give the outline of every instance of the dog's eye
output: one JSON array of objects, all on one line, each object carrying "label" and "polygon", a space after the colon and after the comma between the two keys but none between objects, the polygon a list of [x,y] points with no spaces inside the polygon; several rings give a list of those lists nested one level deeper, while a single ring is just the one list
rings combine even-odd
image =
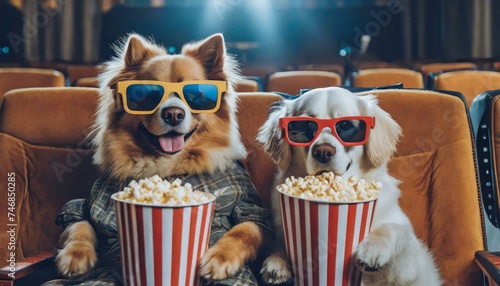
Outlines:
[{"label": "dog's eye", "polygon": [[341,130],[348,130],[352,128],[353,128],[353,124],[349,121],[343,121],[339,123],[338,126]]}]

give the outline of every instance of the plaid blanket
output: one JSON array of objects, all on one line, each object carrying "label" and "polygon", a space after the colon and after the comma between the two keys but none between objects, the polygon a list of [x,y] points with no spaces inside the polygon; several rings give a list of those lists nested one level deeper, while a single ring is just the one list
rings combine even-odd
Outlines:
[{"label": "plaid blanket", "polygon": [[[76,280],[63,280],[53,281],[43,285],[122,285],[122,275],[116,215],[113,203],[110,198],[112,194],[122,190],[133,178],[125,180],[118,180],[104,175],[96,181],[91,191],[89,199],[77,199],[67,202],[56,219],[56,223],[65,227],[75,222],[86,220],[91,223],[97,235],[99,262],[95,269]],[[216,196],[216,209],[213,217],[209,245],[212,245],[235,225],[247,221],[254,222],[268,235],[273,236],[272,224],[270,211],[262,207],[261,199],[244,168],[238,162],[224,171],[211,174],[195,174],[179,176],[164,179],[172,180],[179,177],[184,183],[189,183],[193,186],[193,190],[197,190],[211,193]],[[248,265],[244,265],[235,276],[222,281],[217,281],[217,285],[257,285],[257,281]]]}]

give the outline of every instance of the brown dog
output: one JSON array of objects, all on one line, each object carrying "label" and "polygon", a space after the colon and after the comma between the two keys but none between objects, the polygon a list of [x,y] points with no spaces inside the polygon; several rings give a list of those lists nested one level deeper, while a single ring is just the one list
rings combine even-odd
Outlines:
[{"label": "brown dog", "polygon": [[[247,174],[236,162],[245,157],[246,151],[241,141],[235,116],[236,104],[236,95],[233,91],[233,86],[238,78],[235,61],[226,53],[223,35],[216,34],[200,42],[184,45],[181,55],[168,55],[165,49],[137,35],[130,35],[118,57],[106,64],[107,68],[100,76],[100,99],[93,132],[90,137],[95,148],[94,161],[104,174],[95,184],[89,201],[68,202],[57,221],[67,227],[61,237],[62,248],[56,258],[57,267],[62,274],[68,277],[82,276],[83,280],[116,281],[97,273],[99,269],[118,267],[119,264],[106,264],[109,254],[116,256],[118,247],[105,243],[117,238],[116,219],[109,195],[120,190],[131,180],[157,175],[169,179],[178,177],[192,184],[193,188],[214,193],[217,198],[209,249],[201,259],[199,274],[210,280],[221,280],[238,274],[237,280],[226,280],[228,285],[245,278],[249,284],[255,283],[254,278],[244,266],[247,261],[255,258],[264,238],[270,231],[269,212],[261,207],[260,199]],[[193,113],[187,101],[174,92],[168,94],[153,113],[138,115],[125,111],[123,99],[115,91],[117,83],[132,80],[152,80],[167,83],[181,83],[187,81],[216,80],[227,82],[227,92],[223,93],[219,109],[210,113]]]}]

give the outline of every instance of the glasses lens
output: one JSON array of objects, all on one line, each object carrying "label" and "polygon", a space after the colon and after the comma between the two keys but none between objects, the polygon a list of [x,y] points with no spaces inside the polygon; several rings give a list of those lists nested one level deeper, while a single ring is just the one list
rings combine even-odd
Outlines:
[{"label": "glasses lens", "polygon": [[287,129],[288,127],[288,138],[291,142],[300,143],[308,143],[312,141],[317,133],[318,127],[317,123],[313,121],[305,120],[299,120],[297,121],[293,121],[288,124]]},{"label": "glasses lens", "polygon": [[357,142],[361,142],[365,140],[366,130],[366,122],[362,120],[344,120],[337,122],[335,127],[338,135],[341,140],[345,142],[349,142],[353,143]]},{"label": "glasses lens", "polygon": [[192,110],[212,110],[217,106],[217,102],[219,94],[216,86],[212,84],[188,84],[183,87],[182,92],[187,103]]},{"label": "glasses lens", "polygon": [[156,108],[159,104],[163,96],[164,92],[164,88],[160,85],[148,84],[133,84],[128,86],[126,91],[127,105],[130,110],[137,111],[150,111]]}]

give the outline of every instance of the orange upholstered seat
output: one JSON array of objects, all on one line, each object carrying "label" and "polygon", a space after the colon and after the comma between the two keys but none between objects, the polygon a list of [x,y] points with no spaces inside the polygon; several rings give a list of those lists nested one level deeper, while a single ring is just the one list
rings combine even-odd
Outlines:
[{"label": "orange upholstered seat", "polygon": [[353,86],[358,87],[368,87],[366,88],[392,85],[402,83],[405,88],[424,88],[423,79],[421,73],[419,72],[407,69],[383,68],[379,69],[370,69],[362,70],[356,73],[353,77]]},{"label": "orange upholstered seat", "polygon": [[242,79],[236,83],[235,91],[240,92],[255,92],[259,91],[259,85],[257,81],[249,79]]},{"label": "orange upholstered seat", "polygon": [[358,70],[372,69],[387,68],[392,68],[405,69],[405,67],[399,64],[393,63],[383,62],[373,61],[371,62],[362,62],[354,64],[355,69]]},{"label": "orange upholstered seat", "polygon": [[265,85],[267,82],[268,76],[273,73],[277,72],[281,70],[280,68],[274,65],[258,64],[253,64],[255,65],[247,64],[249,65],[244,65],[242,69],[242,74],[245,76],[253,77],[257,77],[261,79],[261,80],[265,87]]},{"label": "orange upholstered seat", "polygon": [[98,78],[96,77],[85,77],[77,79],[74,85],[77,87],[98,87]]},{"label": "orange upholstered seat", "polygon": [[446,72],[434,75],[430,79],[430,87],[437,90],[451,90],[460,92],[464,95],[468,104],[470,105],[475,97],[482,92],[489,90],[500,89],[500,72],[469,70],[457,71]]},{"label": "orange upholstered seat", "polygon": [[500,71],[500,62],[496,62],[493,64],[493,68],[498,71]]},{"label": "orange upholstered seat", "polygon": [[443,71],[451,70],[468,69],[473,69],[477,68],[477,64],[470,62],[452,62],[448,63],[433,63],[421,64],[420,69],[425,78],[426,78],[432,73],[437,73]]},{"label": "orange upholstered seat", "polygon": [[[80,79],[87,78],[92,78],[97,77],[100,72],[103,71],[104,67],[103,65],[68,65],[66,69],[70,84],[73,85],[78,86],[77,83]],[[79,85],[82,86],[92,87],[94,86],[84,85]],[[87,83],[89,82],[85,81],[83,82]]]},{"label": "orange upholstered seat", "polygon": [[[15,245],[16,249],[16,259],[20,260],[35,255],[44,250],[53,251],[58,241],[62,228],[56,225],[54,221],[64,203],[73,198],[87,197],[97,173],[92,163],[92,154],[84,140],[92,123],[97,104],[98,89],[61,87],[63,88],[36,88],[18,89],[7,92],[4,97],[0,112],[0,164],[5,172],[15,173],[16,206],[14,212],[17,224]],[[0,223],[5,226],[7,222],[7,200],[0,200]],[[0,267],[3,267],[9,254],[7,247],[0,249]],[[6,246],[9,239],[5,233],[0,233],[0,243]],[[0,188],[7,191],[7,179],[1,179]]]},{"label": "orange upholstered seat", "polygon": [[480,269],[474,262],[475,251],[485,249],[483,233],[482,215],[480,207],[478,181],[473,146],[473,136],[465,103],[459,97],[439,92],[420,90],[376,90],[364,93],[374,94],[378,97],[380,106],[392,116],[402,128],[403,134],[402,140],[397,144],[397,153],[388,166],[390,174],[402,182],[400,186],[401,191],[400,204],[410,219],[417,236],[428,245],[435,258],[445,285],[482,285],[482,275]]},{"label": "orange upholstered seat", "polygon": [[269,111],[270,105],[276,101],[282,99],[282,97],[273,93],[261,92],[244,92],[239,94],[239,100],[237,116],[243,143],[247,150],[247,156],[244,162],[246,168],[256,188],[262,196],[262,200],[266,206],[270,208],[270,195],[273,187],[276,170],[276,166],[267,154],[265,154],[262,146],[255,139],[259,129],[267,118]]},{"label": "orange upholstered seat", "polygon": [[342,65],[336,64],[309,64],[305,65],[299,65],[296,70],[302,70],[323,71],[334,72],[338,74],[343,78],[344,76],[344,68]]},{"label": "orange upholstered seat", "polygon": [[55,70],[49,69],[25,68],[0,68],[0,103],[4,93],[10,90],[18,88],[39,87],[61,87],[65,85],[65,76],[60,72]]},{"label": "orange upholstered seat", "polygon": [[339,74],[331,72],[321,71],[285,71],[275,73],[269,76],[267,87],[267,91],[274,92],[281,92],[293,95],[299,94],[301,89],[308,89],[341,85],[341,78]]}]

